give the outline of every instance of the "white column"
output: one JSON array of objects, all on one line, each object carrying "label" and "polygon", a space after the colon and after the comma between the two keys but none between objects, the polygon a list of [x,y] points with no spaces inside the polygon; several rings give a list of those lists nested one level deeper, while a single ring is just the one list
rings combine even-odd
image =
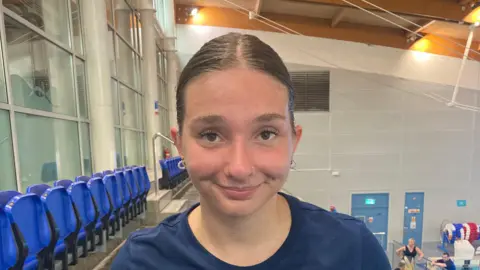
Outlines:
[{"label": "white column", "polygon": [[[167,84],[169,108],[170,109],[169,114],[169,118],[171,127],[178,127],[177,121],[176,98],[176,89],[178,78],[177,73],[178,75],[178,60],[174,51],[169,51],[167,54]],[[176,148],[172,148],[172,155],[177,155],[179,154]]]},{"label": "white column", "polygon": [[[169,101],[169,118],[171,127],[177,126],[177,122],[176,115],[177,117],[176,106],[176,88],[178,80],[179,62],[178,58],[176,54],[176,32],[175,11],[175,7],[174,0],[165,0],[164,4],[165,28],[167,29],[163,29],[166,35],[166,38],[164,43],[165,49],[168,53],[167,54],[167,85]],[[175,146],[172,150],[172,155],[177,155],[179,154]]]},{"label": "white column", "polygon": [[92,0],[81,0],[83,15],[83,20],[85,40],[86,70],[89,90],[89,103],[91,136],[90,140],[92,149],[93,167],[94,171],[112,170],[116,165],[115,152],[115,143],[113,109],[113,99],[110,78],[109,55],[107,51],[107,42],[111,41],[107,29],[106,6],[104,1]]},{"label": "white column", "polygon": [[147,145],[147,167],[152,169],[157,160],[161,159],[160,142],[157,143],[156,151],[157,157],[153,160],[153,147],[152,138],[154,134],[160,132],[160,119],[159,115],[155,113],[155,102],[158,102],[159,98],[159,89],[157,83],[157,69],[156,36],[156,32],[154,27],[155,21],[153,4],[151,0],[141,0],[137,8],[140,12],[141,18],[141,26],[142,40],[141,40],[143,56],[142,69],[144,100],[144,105]]}]

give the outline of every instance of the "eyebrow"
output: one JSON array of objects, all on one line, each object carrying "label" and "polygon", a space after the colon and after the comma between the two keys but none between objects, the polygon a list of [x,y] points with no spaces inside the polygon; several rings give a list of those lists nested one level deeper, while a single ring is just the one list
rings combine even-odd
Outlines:
[{"label": "eyebrow", "polygon": [[286,117],[283,115],[275,113],[268,113],[259,116],[253,121],[256,122],[270,122],[276,120],[286,120]]},{"label": "eyebrow", "polygon": [[[226,122],[226,120],[223,116],[217,115],[208,115],[206,116],[201,116],[197,117],[192,120],[192,125],[204,124],[207,125],[215,125],[222,124]],[[259,116],[254,119],[253,122],[258,122],[262,123],[269,122],[276,120],[286,120],[286,116],[276,113],[267,113]]]},{"label": "eyebrow", "polygon": [[211,125],[220,124],[225,122],[225,118],[219,115],[209,115],[205,116],[201,116],[197,117],[192,120],[192,125],[196,125],[200,124]]}]

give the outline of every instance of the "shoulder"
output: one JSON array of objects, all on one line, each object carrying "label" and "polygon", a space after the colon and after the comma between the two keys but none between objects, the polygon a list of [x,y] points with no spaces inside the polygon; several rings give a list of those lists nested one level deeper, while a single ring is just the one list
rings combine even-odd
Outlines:
[{"label": "shoulder", "polygon": [[333,213],[309,203],[300,201],[295,198],[287,198],[288,200],[297,205],[296,209],[300,214],[300,222],[302,222],[302,230],[308,233],[308,237],[312,238],[320,239],[337,247],[343,249],[345,254],[350,254],[351,258],[357,258],[363,269],[391,269],[386,253],[381,246],[379,242],[366,226],[364,222],[349,215],[338,213]]},{"label": "shoulder", "polygon": [[183,214],[178,214],[170,217],[165,220],[156,227],[139,230],[131,234],[125,242],[116,256],[112,265],[112,270],[149,269],[157,269],[158,264],[163,260],[167,261],[167,257],[173,253],[167,251],[181,248],[181,242],[179,242],[177,237],[180,233],[181,228],[180,223]]},{"label": "shoulder", "polygon": [[324,230],[326,230],[331,233],[338,232],[349,237],[361,237],[363,233],[365,233],[368,231],[365,226],[363,222],[349,215],[344,214],[336,212],[331,212],[307,202],[304,202],[294,198],[293,200],[298,201],[298,210],[301,214],[302,218],[306,220],[310,226],[320,227]]}]

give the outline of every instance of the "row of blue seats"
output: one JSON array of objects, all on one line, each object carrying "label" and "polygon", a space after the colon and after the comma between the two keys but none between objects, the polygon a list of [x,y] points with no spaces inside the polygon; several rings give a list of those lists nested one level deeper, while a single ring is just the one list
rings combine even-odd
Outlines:
[{"label": "row of blue seats", "polygon": [[[107,239],[136,216],[146,210],[146,198],[150,188],[150,183],[146,169],[143,165],[142,167],[127,167],[95,174],[90,177],[86,176],[78,176],[74,182],[70,180],[59,180],[54,182],[54,188],[44,184],[31,185],[27,189],[27,193],[23,195],[16,191],[0,191],[0,269],[54,269],[56,259],[62,261],[62,269],[68,269],[68,264],[75,265],[78,261],[77,247],[81,246],[83,251],[81,257],[86,257],[89,251],[95,250],[96,245],[104,245],[103,239]],[[98,244],[95,238],[99,236]]]},{"label": "row of blue seats", "polygon": [[159,179],[159,187],[162,189],[170,189],[174,188],[184,181],[184,180],[188,178],[188,174],[181,158],[177,156],[178,157],[173,157],[159,161],[162,172],[162,178]]}]

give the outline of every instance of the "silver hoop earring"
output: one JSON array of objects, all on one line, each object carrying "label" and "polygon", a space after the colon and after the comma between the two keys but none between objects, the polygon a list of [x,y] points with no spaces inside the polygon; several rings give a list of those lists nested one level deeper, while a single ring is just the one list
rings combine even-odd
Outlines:
[{"label": "silver hoop earring", "polygon": [[296,169],[296,163],[292,158],[290,168],[292,169]]},{"label": "silver hoop earring", "polygon": [[183,159],[179,161],[177,165],[177,167],[181,170],[185,170],[186,166],[185,167],[185,163]]}]

